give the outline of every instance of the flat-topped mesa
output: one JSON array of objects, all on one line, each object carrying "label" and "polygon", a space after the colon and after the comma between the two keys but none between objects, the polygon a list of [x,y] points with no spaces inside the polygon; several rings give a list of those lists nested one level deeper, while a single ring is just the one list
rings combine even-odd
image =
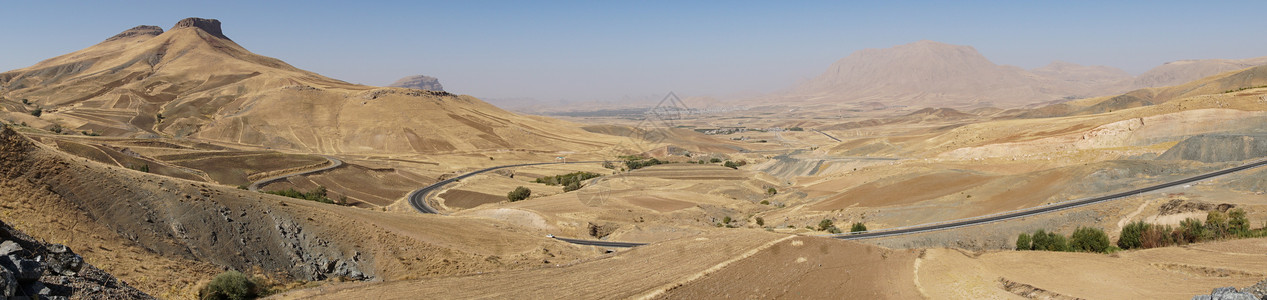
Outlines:
[{"label": "flat-topped mesa", "polygon": [[146,35],[151,36],[156,36],[161,34],[165,31],[161,27],[149,25],[140,25],[124,31],[118,34],[107,39],[106,41],[111,41],[136,36],[142,36]]},{"label": "flat-topped mesa", "polygon": [[212,19],[195,18],[191,17],[192,18],[187,18],[180,21],[173,26],[171,30],[189,27],[198,28],[216,37],[226,39],[230,39],[222,33],[220,20]]}]

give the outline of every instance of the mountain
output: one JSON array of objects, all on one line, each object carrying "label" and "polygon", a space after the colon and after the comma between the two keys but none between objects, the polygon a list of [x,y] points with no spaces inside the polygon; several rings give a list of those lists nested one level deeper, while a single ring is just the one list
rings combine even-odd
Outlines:
[{"label": "mountain", "polygon": [[416,75],[412,76],[406,76],[387,86],[392,87],[397,87],[423,90],[438,91],[443,92],[444,90],[438,79],[434,77],[422,75]]},{"label": "mountain", "polygon": [[580,130],[578,125],[546,118],[515,115],[472,97],[436,91],[355,85],[294,67],[280,60],[251,53],[224,34],[217,19],[187,18],[166,31],[153,25],[131,28],[96,45],[37,63],[31,67],[0,73],[0,96],[10,114],[25,114],[16,112],[20,99],[44,110],[40,120],[52,122],[63,128],[112,136],[139,137],[185,137],[292,150],[331,153],[367,152],[422,153],[494,149],[567,150],[573,151],[605,146],[602,136]]},{"label": "mountain", "polygon": [[1077,95],[1091,89],[1096,81],[1066,80],[1071,77],[1078,77],[1077,72],[1090,72],[1102,77],[1113,77],[1119,73],[1097,67],[1088,68],[1065,63],[1049,66],[1038,70],[1049,78],[1016,67],[995,65],[970,46],[951,45],[932,41],[921,41],[887,49],[866,49],[858,51],[834,63],[824,73],[793,89],[792,94],[803,98],[854,103],[869,101],[879,101],[891,105],[901,105],[939,107],[983,105],[1000,106],[1016,106]]},{"label": "mountain", "polygon": [[1267,63],[1267,57],[1239,60],[1199,60],[1171,62],[1134,77],[1119,69],[1103,66],[1086,66],[1057,61],[1042,67],[1026,70],[1017,67],[994,64],[970,46],[951,45],[932,41],[920,41],[885,49],[866,49],[858,51],[832,64],[824,73],[797,86],[779,97],[794,101],[859,105],[863,103],[877,102],[890,106],[902,105],[920,107],[959,107],[982,106],[1013,107],[1048,102],[1117,94],[1142,88],[1177,85],[1225,72]]},{"label": "mountain", "polygon": [[1138,88],[1161,87],[1179,85],[1221,73],[1243,69],[1255,66],[1267,64],[1267,57],[1259,57],[1240,60],[1223,59],[1185,60],[1169,62],[1145,72],[1134,79],[1133,87]]}]

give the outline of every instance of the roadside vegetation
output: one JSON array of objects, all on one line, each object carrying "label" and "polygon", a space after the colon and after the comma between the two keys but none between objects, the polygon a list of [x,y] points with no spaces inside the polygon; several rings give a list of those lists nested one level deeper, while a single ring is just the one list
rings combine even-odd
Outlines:
[{"label": "roadside vegetation", "polygon": [[1257,229],[1252,229],[1244,209],[1237,208],[1225,213],[1217,211],[1212,211],[1208,213],[1204,222],[1194,218],[1189,218],[1182,221],[1178,227],[1151,224],[1140,221],[1133,222],[1123,227],[1117,246],[1123,249],[1145,249],[1227,239],[1242,238],[1267,237],[1267,224]]},{"label": "roadside vegetation", "polygon": [[542,177],[535,180],[535,182],[553,186],[556,185],[564,185],[564,192],[569,192],[579,189],[584,186],[583,181],[603,176],[600,174],[582,171],[559,175]]},{"label": "roadside vegetation", "polygon": [[1258,86],[1254,86],[1244,87],[1236,89],[1227,90],[1223,93],[1230,93],[1247,90],[1251,89],[1262,88],[1267,87],[1267,85],[1262,85]]},{"label": "roadside vegetation", "polygon": [[636,155],[631,155],[629,156],[622,156],[620,157],[624,162],[626,170],[634,170],[646,167],[657,165],[671,163],[667,161],[662,161],[655,158],[648,158]]},{"label": "roadside vegetation", "polygon": [[521,186],[508,193],[507,197],[509,201],[514,202],[524,200],[531,196],[531,189]]},{"label": "roadside vegetation", "polygon": [[316,189],[309,192],[303,192],[290,188],[286,190],[272,191],[264,191],[264,193],[278,195],[293,198],[313,201],[330,204],[347,205],[346,197],[342,197],[338,201],[329,198],[327,194],[327,190],[324,186],[320,186]]},{"label": "roadside vegetation", "polygon": [[734,169],[738,169],[738,168],[747,164],[747,161],[743,161],[743,160],[737,162],[735,161],[730,161],[728,160],[723,163],[723,166],[728,167]]},{"label": "roadside vegetation", "polygon": [[828,219],[822,219],[818,225],[818,231],[826,231],[833,234],[837,234],[843,232],[834,225],[832,220]]},{"label": "roadside vegetation", "polygon": [[238,271],[230,270],[217,275],[205,286],[199,292],[199,299],[206,300],[234,300],[255,299],[260,296],[256,283],[244,274]]},{"label": "roadside vegetation", "polygon": [[1066,237],[1058,233],[1050,232],[1040,229],[1031,234],[1022,233],[1018,237],[1016,243],[1016,250],[1052,251],[1073,252],[1111,253],[1122,249],[1111,246],[1108,236],[1103,229],[1092,227],[1078,227],[1070,237]]}]

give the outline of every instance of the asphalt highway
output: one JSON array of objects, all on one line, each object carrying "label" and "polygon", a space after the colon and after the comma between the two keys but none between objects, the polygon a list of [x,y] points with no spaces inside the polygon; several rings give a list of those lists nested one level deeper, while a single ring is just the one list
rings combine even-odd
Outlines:
[{"label": "asphalt highway", "polygon": [[1052,212],[1114,200],[1167,188],[1191,183],[1267,165],[1267,159],[1243,165],[1174,181],[1108,195],[1067,201],[1029,209],[996,214],[973,218],[918,225],[850,234],[848,233],[830,236],[837,239],[852,240],[874,238],[942,230],[1008,220]]}]

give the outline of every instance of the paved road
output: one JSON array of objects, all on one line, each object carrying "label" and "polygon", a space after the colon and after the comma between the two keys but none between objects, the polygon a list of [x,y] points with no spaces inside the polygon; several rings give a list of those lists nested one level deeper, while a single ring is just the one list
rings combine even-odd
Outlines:
[{"label": "paved road", "polygon": [[826,133],[816,129],[810,129],[812,130],[819,133],[824,135],[836,141],[837,142],[841,142],[843,141],[839,139]]},{"label": "paved road", "polygon": [[284,179],[292,176],[312,174],[336,168],[343,164],[342,160],[332,157],[323,155],[323,157],[330,161],[329,165],[321,168],[289,174],[280,175],[259,180],[252,183],[248,186],[248,190],[253,191],[258,191],[261,187],[270,183]]},{"label": "paved road", "polygon": [[[528,166],[560,164],[589,163],[601,163],[604,161],[580,161],[578,162],[556,162],[519,164],[498,166],[478,170],[444,180],[411,192],[407,197],[409,203],[413,208],[421,213],[428,214],[441,214],[439,211],[430,206],[427,200],[430,194],[450,183],[482,173],[499,169]],[[556,237],[551,236],[558,240],[574,244],[607,247],[626,248],[644,245],[644,243],[636,243],[575,239]]]},{"label": "paved road", "polygon": [[925,232],[949,229],[1014,219],[1104,202],[1154,191],[1166,188],[1183,185],[1220,176],[1255,168],[1267,165],[1267,159],[1231,168],[1217,171],[1175,181],[1163,183],[1138,189],[1102,196],[1067,201],[1020,211],[1013,211],[973,218],[955,220],[866,232],[855,234],[848,234],[832,235],[833,238],[849,240],[865,239]]}]

